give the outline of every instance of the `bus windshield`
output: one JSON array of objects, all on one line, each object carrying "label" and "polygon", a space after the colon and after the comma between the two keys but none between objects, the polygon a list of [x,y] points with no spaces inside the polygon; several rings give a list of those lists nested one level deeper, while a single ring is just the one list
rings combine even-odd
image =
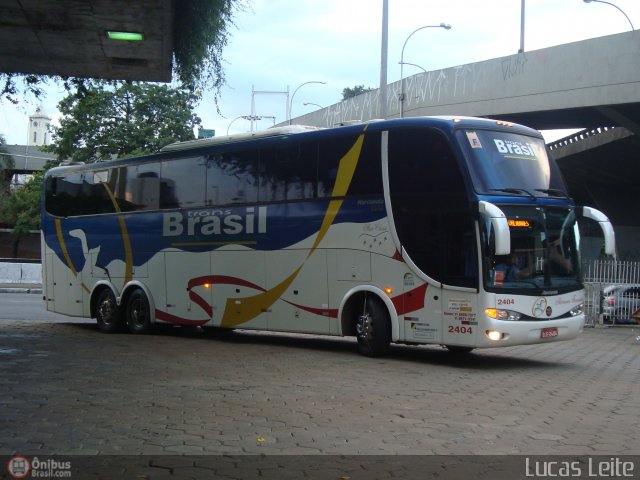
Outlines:
[{"label": "bus windshield", "polygon": [[475,191],[482,194],[515,194],[531,196],[553,196],[567,197],[566,189],[557,165],[548,157],[543,139],[509,132],[476,129],[457,131],[458,140],[462,146]]},{"label": "bus windshield", "polygon": [[579,236],[575,213],[570,207],[533,207],[510,205],[499,206],[507,216],[511,235],[511,255],[494,255],[493,241],[494,237],[489,217],[483,219],[481,228],[484,245],[483,267],[485,286],[489,291],[504,290],[512,290],[567,289],[580,288],[581,284],[580,260],[578,252]]}]

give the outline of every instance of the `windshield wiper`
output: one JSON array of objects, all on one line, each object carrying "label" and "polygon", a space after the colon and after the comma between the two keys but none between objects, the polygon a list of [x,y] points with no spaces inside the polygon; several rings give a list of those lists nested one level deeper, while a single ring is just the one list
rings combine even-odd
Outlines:
[{"label": "windshield wiper", "polygon": [[549,195],[557,196],[565,198],[569,198],[569,197],[564,191],[557,189],[534,189],[537,191],[548,194]]},{"label": "windshield wiper", "polygon": [[534,199],[536,198],[536,196],[527,190],[522,188],[501,188],[497,189],[491,189],[489,190],[496,191],[510,193],[517,194],[521,194],[523,193],[530,197]]}]

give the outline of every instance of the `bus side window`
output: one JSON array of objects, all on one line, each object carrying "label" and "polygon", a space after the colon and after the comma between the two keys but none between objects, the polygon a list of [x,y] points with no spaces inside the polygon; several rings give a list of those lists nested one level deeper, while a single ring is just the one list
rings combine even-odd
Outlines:
[{"label": "bus side window", "polygon": [[276,152],[273,146],[261,148],[259,156],[259,176],[258,199],[261,202],[269,202],[278,199],[278,187],[277,172],[274,172],[274,165],[276,157]]},{"label": "bus side window", "polygon": [[153,210],[160,208],[160,168],[158,164],[152,164],[122,167],[112,170],[113,174],[117,174],[117,178],[112,179],[109,183],[115,184],[115,190],[114,194],[120,211]]},{"label": "bus side window", "polygon": [[261,150],[260,155],[260,179],[259,200],[267,202],[272,201],[286,201],[311,199],[315,197],[317,172],[317,149],[316,142],[303,142],[286,146],[268,147]]},{"label": "bus side window", "polygon": [[371,134],[367,133],[365,138],[358,163],[348,192],[349,195],[371,195],[380,194],[383,190],[380,151],[380,147],[381,137],[380,133]]},{"label": "bus side window", "polygon": [[201,207],[205,206],[206,174],[206,159],[201,156],[168,160],[161,163],[161,177],[160,186],[162,190],[160,201],[160,208],[174,208],[178,207],[187,208]]},{"label": "bus side window", "polygon": [[253,151],[233,151],[209,155],[207,162],[207,196],[206,201],[208,206],[244,203],[256,203],[258,196],[258,154]]},{"label": "bus side window", "polygon": [[350,150],[358,136],[350,135],[344,136],[338,136],[324,141],[320,143],[318,151],[318,177],[317,194],[318,198],[326,198],[331,196],[333,191],[338,171],[340,159]]}]

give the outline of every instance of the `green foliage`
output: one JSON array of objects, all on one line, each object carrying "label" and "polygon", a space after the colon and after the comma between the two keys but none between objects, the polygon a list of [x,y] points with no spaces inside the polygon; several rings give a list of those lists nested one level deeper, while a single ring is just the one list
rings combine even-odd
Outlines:
[{"label": "green foliage", "polygon": [[57,77],[51,77],[44,75],[6,73],[0,73],[0,100],[6,98],[10,103],[18,104],[21,96],[32,95],[36,98],[41,97],[47,84],[50,79],[60,79]]},{"label": "green foliage", "polygon": [[213,88],[217,92],[224,83],[225,78],[223,69],[222,52],[227,43],[229,26],[233,26],[232,18],[235,8],[240,9],[244,8],[244,0],[175,0],[174,46],[174,70],[177,77],[183,84],[192,90]]},{"label": "green foliage", "polygon": [[169,143],[194,139],[193,129],[202,121],[192,112],[199,97],[185,89],[171,88],[165,85],[132,82],[96,82],[88,87],[84,85],[73,94],[68,95],[57,105],[61,114],[60,127],[54,128],[51,145],[45,149],[56,154],[58,158],[87,162],[100,159],[104,160],[136,154],[156,151]]},{"label": "green foliage", "polygon": [[19,238],[25,235],[31,230],[36,230],[40,228],[40,207],[44,172],[39,172],[29,181],[23,186],[4,199],[0,205],[0,223],[13,226],[12,234]]},{"label": "green foliage", "polygon": [[0,135],[0,200],[9,193],[9,188],[15,165],[15,161],[14,158],[6,153],[6,149],[3,147],[6,143],[4,136]]},{"label": "green foliage", "polygon": [[342,95],[343,95],[342,101],[344,101],[350,98],[354,97],[372,90],[372,88],[365,88],[364,85],[357,85],[352,88],[347,87],[343,89]]}]

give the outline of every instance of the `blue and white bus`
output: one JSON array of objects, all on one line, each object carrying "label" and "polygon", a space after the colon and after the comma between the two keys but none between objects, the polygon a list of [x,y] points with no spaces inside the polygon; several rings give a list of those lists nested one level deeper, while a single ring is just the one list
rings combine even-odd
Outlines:
[{"label": "blue and white bus", "polygon": [[584,324],[578,218],[593,218],[602,227],[605,252],[614,253],[614,233],[607,217],[593,208],[575,206],[539,132],[522,126],[478,118],[424,117],[379,121],[327,129],[296,126],[174,144],[153,155],[101,163],[56,167],[46,174],[42,218],[43,286],[46,309],[69,315],[96,318],[101,331],[146,332],[157,322],[221,329],[250,329],[357,337],[358,351],[369,356],[383,355],[392,343],[443,345],[453,351],[557,341],[577,337]]}]

